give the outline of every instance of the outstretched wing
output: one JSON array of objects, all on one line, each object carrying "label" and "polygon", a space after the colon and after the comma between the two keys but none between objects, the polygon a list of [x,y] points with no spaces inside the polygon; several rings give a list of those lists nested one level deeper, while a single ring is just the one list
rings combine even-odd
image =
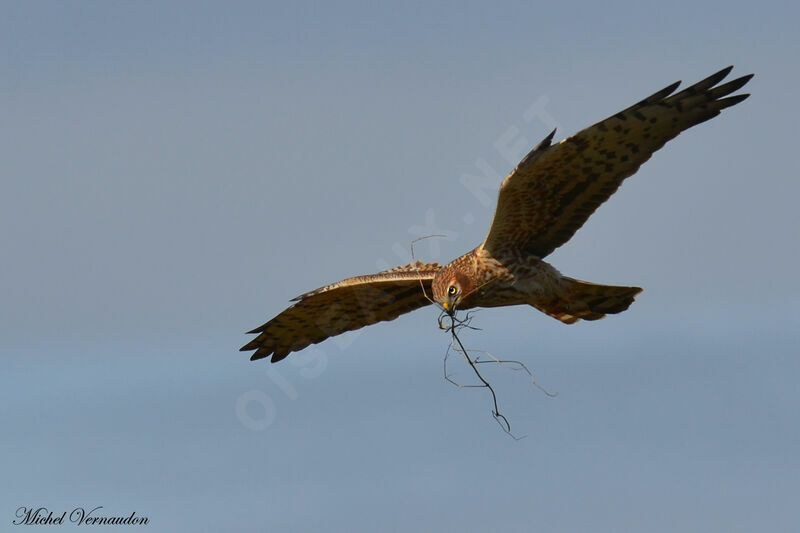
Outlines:
[{"label": "outstretched wing", "polygon": [[552,146],[554,131],[526,156],[501,184],[495,215],[483,247],[493,254],[506,250],[520,250],[543,258],[571,238],[595,210],[615,192],[625,178],[633,174],[657,150],[682,131],[716,116],[725,108],[736,104],[747,98],[748,94],[725,97],[745,85],[752,75],[744,76],[722,85],[717,85],[733,68],[729,67],[670,97],[681,82],[675,83],[632,106]]},{"label": "outstretched wing", "polygon": [[293,351],[297,351],[336,335],[382,321],[389,321],[430,303],[431,283],[436,273],[441,267],[436,263],[424,264],[419,261],[408,265],[401,266],[375,274],[349,278],[304,294],[293,299],[295,303],[268,322],[247,333],[259,333],[257,337],[239,350],[246,351],[256,350],[250,360],[260,359],[272,355],[271,362],[280,361]]}]

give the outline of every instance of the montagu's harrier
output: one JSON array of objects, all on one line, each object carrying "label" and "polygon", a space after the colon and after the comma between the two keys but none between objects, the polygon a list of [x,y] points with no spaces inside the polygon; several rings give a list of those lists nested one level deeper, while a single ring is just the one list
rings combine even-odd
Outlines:
[{"label": "montagu's harrier", "polygon": [[333,336],[381,321],[387,321],[434,302],[451,315],[458,309],[528,304],[565,323],[596,319],[628,309],[641,288],[593,284],[564,276],[542,259],[567,241],[602,203],[657,150],[684,130],[717,116],[722,110],[743,101],[749,94],[729,95],[747,84],[752,74],[718,85],[733,68],[729,67],[673,95],[680,82],[675,83],[620,112],[552,146],[554,131],[535,147],[501,183],[496,210],[485,242],[444,266],[418,262],[373,274],[349,278],[298,296],[290,307],[250,333],[259,335],[240,349],[253,352],[251,360],[271,357],[272,363],[284,359],[288,354]]}]

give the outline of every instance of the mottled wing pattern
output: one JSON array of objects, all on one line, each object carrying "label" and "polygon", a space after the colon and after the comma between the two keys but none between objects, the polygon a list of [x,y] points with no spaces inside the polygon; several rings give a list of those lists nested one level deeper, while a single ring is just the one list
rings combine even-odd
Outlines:
[{"label": "mottled wing pattern", "polygon": [[247,333],[258,333],[257,337],[239,350],[244,351],[256,350],[250,360],[260,359],[272,355],[271,362],[280,361],[293,351],[297,351],[333,336],[379,322],[393,320],[399,316],[429,304],[428,298],[431,294],[431,282],[440,267],[437,263],[425,264],[418,262],[398,267],[375,274],[349,278],[304,294],[294,299],[295,303],[268,322]]},{"label": "mottled wing pattern", "polygon": [[501,184],[495,215],[483,247],[492,254],[501,254],[504,249],[517,249],[542,258],[570,239],[594,211],[616,191],[624,179],[631,175],[661,147],[684,130],[718,115],[722,109],[737,104],[750,95],[744,94],[725,97],[743,86],[753,75],[748,75],[721,85],[717,85],[733,68],[729,67],[670,97],[681,82],[675,83],[630,107],[554,145],[550,145],[554,132],[528,154]]}]

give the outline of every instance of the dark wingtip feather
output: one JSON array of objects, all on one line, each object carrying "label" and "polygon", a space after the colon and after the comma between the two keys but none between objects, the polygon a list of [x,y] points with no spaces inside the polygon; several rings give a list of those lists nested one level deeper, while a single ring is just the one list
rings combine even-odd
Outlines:
[{"label": "dark wingtip feather", "polygon": [[251,355],[250,360],[250,361],[254,361],[262,359],[267,357],[269,353],[264,353],[259,350],[257,351]]},{"label": "dark wingtip feather", "polygon": [[709,91],[713,99],[718,99],[731,93],[743,87],[753,76],[753,73],[736,79],[714,88]]},{"label": "dark wingtip feather", "polygon": [[249,351],[254,350],[258,348],[258,344],[256,343],[257,339],[254,339],[249,342],[240,348],[239,351]]},{"label": "dark wingtip feather", "polygon": [[720,81],[726,77],[732,70],[734,68],[732,64],[705,79],[700,81],[695,85],[706,85],[709,87],[716,85]]},{"label": "dark wingtip feather", "polygon": [[279,362],[287,357],[289,353],[289,351],[279,351],[281,352],[275,351],[272,355],[270,362],[273,363]]},{"label": "dark wingtip feather", "polygon": [[551,146],[554,136],[556,132],[557,128],[554,128],[550,134],[548,135],[539,143],[518,163],[517,168],[521,168],[523,167],[533,160],[533,158],[547,148]]},{"label": "dark wingtip feather", "polygon": [[702,93],[709,90],[727,76],[734,66],[729,66],[696,83],[669,97],[666,101],[668,103],[680,101],[690,96]]},{"label": "dark wingtip feather", "polygon": [[747,93],[745,94],[737,95],[717,100],[716,102],[718,109],[723,109],[735,105],[748,98],[751,94]]},{"label": "dark wingtip feather", "polygon": [[682,82],[679,80],[645,98],[632,107],[636,107],[648,105],[659,102],[674,92],[677,88]]},{"label": "dark wingtip feather", "polygon": [[753,78],[755,74],[754,73],[750,73],[734,80],[729,83],[734,83],[740,81],[738,80],[742,80],[741,83],[742,86],[748,82],[749,80]]},{"label": "dark wingtip feather", "polygon": [[552,141],[556,132],[557,128],[554,128],[551,133],[547,135],[544,139],[537,144],[529,154],[530,156],[538,151],[548,147],[552,144]]}]

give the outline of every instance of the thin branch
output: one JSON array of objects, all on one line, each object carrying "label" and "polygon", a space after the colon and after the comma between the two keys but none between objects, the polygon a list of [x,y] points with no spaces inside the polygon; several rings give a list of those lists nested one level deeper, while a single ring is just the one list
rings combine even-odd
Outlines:
[{"label": "thin branch", "polygon": [[[473,318],[473,314],[477,312],[477,310],[471,310],[467,312],[464,319],[460,319],[455,316],[455,313],[450,313],[442,308],[442,311],[438,318],[438,322],[439,328],[449,331],[454,328],[459,329],[466,328],[479,331],[482,329],[471,325],[471,322]],[[443,322],[446,316],[451,319],[451,325],[447,326]]]},{"label": "thin branch", "polygon": [[513,371],[517,371],[524,370],[529,376],[531,384],[532,384],[546,395],[550,397],[556,397],[558,393],[554,393],[549,391],[539,384],[537,383],[533,374],[523,362],[516,360],[501,360],[489,352],[484,350],[468,350],[471,352],[483,353],[492,359],[490,360],[480,360],[476,357],[473,361],[476,365],[478,364],[491,363],[506,367]]},{"label": "thin branch", "polygon": [[[469,316],[463,320],[459,321],[455,318],[454,314],[448,314],[451,320],[451,325],[446,328],[451,333],[453,341],[460,347],[460,353],[469,364],[483,385],[474,385],[474,387],[486,387],[490,392],[492,397],[494,408],[492,412],[493,417],[504,431],[515,440],[519,440],[523,437],[516,437],[511,431],[510,424],[505,416],[500,412],[496,394],[491,384],[482,376],[475,363],[469,356],[467,350],[463,345],[457,334],[457,329],[464,327],[469,327]],[[445,366],[445,378],[460,387],[462,387],[447,376]],[[452,344],[448,348],[448,352],[445,357],[445,362]]]},{"label": "thin branch", "polygon": [[[531,383],[549,397],[555,397],[558,393],[552,393],[537,383],[533,374],[525,364],[517,360],[506,360],[497,358],[490,352],[483,350],[466,349],[458,336],[457,331],[463,328],[480,329],[471,325],[473,314],[471,310],[463,319],[456,318],[454,313],[443,312],[439,317],[439,326],[451,333],[452,339],[445,354],[443,364],[444,378],[458,388],[488,388],[491,393],[494,407],[492,415],[504,431],[516,440],[524,437],[517,437],[511,433],[510,424],[505,416],[500,413],[497,396],[493,387],[482,375],[476,365],[488,363],[497,364],[514,371],[523,371],[528,374]],[[463,384],[455,381],[447,371],[447,363],[451,350],[458,353],[468,362],[480,381],[480,384]],[[480,360],[480,356],[472,358],[471,353],[485,354],[489,359]],[[444,316],[450,317],[450,325],[444,325]]]},{"label": "thin branch", "polygon": [[416,261],[414,250],[414,245],[415,243],[426,239],[435,237],[446,238],[448,235],[440,234],[433,234],[431,235],[423,236],[413,240],[410,242],[411,256],[413,261]]},{"label": "thin branch", "polygon": [[[412,261],[416,261],[414,249],[414,244],[419,241],[434,237],[440,237],[444,238],[447,235],[438,234],[434,234],[421,237],[415,239],[410,242],[411,255]],[[440,308],[440,310],[444,311],[443,307],[437,302],[428,296],[425,286],[421,278],[419,281],[420,285],[423,295],[430,303],[435,305]],[[441,328],[441,322],[440,325]]]}]

